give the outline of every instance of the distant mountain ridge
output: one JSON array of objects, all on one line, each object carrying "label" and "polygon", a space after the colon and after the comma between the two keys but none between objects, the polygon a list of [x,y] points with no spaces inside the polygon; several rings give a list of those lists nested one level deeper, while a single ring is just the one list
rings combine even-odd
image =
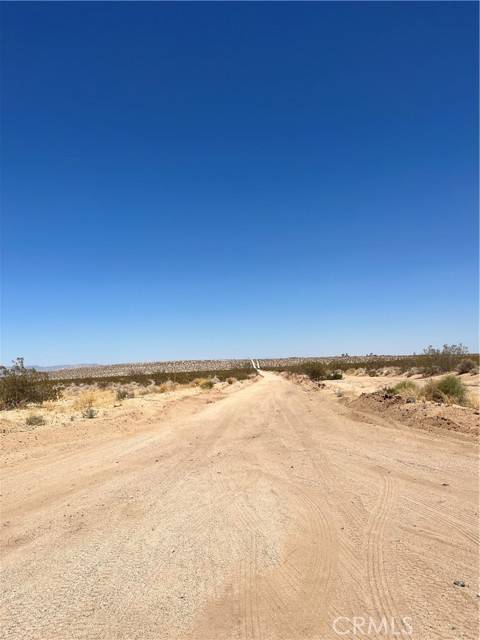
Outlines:
[{"label": "distant mountain ridge", "polygon": [[82,364],[63,364],[47,366],[43,366],[32,364],[34,365],[26,365],[27,368],[32,368],[38,371],[54,371],[66,369],[73,369],[87,367],[94,367],[103,366],[96,363],[84,363],[86,364],[80,363]]}]

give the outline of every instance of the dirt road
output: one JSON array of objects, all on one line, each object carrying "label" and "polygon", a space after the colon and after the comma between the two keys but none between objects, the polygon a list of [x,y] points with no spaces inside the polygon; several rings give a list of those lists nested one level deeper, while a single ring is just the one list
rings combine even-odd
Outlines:
[{"label": "dirt road", "polygon": [[267,374],[257,382],[210,403],[192,401],[184,410],[151,424],[148,429],[113,439],[94,440],[82,447],[43,449],[36,455],[23,454],[4,467],[2,485],[2,516],[4,621],[0,637],[16,639],[180,639],[184,640],[380,638],[391,637],[474,639],[478,636],[477,462],[475,445],[449,436],[435,436],[356,415],[333,398],[302,388],[276,374]]}]

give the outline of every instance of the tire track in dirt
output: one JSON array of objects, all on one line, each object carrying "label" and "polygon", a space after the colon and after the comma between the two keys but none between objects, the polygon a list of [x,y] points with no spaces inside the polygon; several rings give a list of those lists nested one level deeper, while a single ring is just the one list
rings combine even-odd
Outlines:
[{"label": "tire track in dirt", "polygon": [[394,481],[387,475],[382,474],[380,495],[376,506],[371,513],[368,536],[367,549],[367,569],[368,581],[376,613],[380,617],[385,616],[389,619],[395,618],[397,606],[392,595],[390,580],[385,564],[385,556],[384,551],[386,526],[396,497],[396,486]]}]

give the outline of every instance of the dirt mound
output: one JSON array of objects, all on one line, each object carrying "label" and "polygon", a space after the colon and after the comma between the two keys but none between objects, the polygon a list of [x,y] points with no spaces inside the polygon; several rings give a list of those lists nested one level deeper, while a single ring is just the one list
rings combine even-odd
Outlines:
[{"label": "dirt mound", "polygon": [[413,397],[405,397],[391,394],[382,389],[372,393],[362,393],[361,396],[349,403],[349,407],[362,412],[379,414],[407,425],[429,431],[444,430],[465,434],[474,437],[478,437],[480,430],[480,416],[478,410],[456,405],[446,405],[425,401],[418,401]]}]

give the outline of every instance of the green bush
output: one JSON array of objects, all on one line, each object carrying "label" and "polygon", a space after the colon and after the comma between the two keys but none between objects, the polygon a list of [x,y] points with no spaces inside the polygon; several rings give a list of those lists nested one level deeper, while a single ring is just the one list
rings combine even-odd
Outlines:
[{"label": "green bush", "polygon": [[467,390],[465,385],[456,377],[452,375],[444,376],[440,381],[437,382],[438,389],[454,402],[458,404],[465,404],[467,396]]},{"label": "green bush", "polygon": [[49,400],[55,400],[61,397],[61,389],[50,380],[47,374],[39,372],[33,369],[24,368],[23,359],[18,358],[11,368],[3,368],[0,377],[0,408],[5,409],[11,409],[29,403],[41,404],[43,402]]},{"label": "green bush", "polygon": [[202,380],[199,385],[201,389],[209,389],[213,388],[214,384],[212,380]]},{"label": "green bush", "polygon": [[422,394],[427,400],[431,400],[437,402],[446,403],[451,402],[457,404],[464,405],[468,405],[467,388],[455,375],[446,375],[438,381],[431,381],[424,386]]}]

